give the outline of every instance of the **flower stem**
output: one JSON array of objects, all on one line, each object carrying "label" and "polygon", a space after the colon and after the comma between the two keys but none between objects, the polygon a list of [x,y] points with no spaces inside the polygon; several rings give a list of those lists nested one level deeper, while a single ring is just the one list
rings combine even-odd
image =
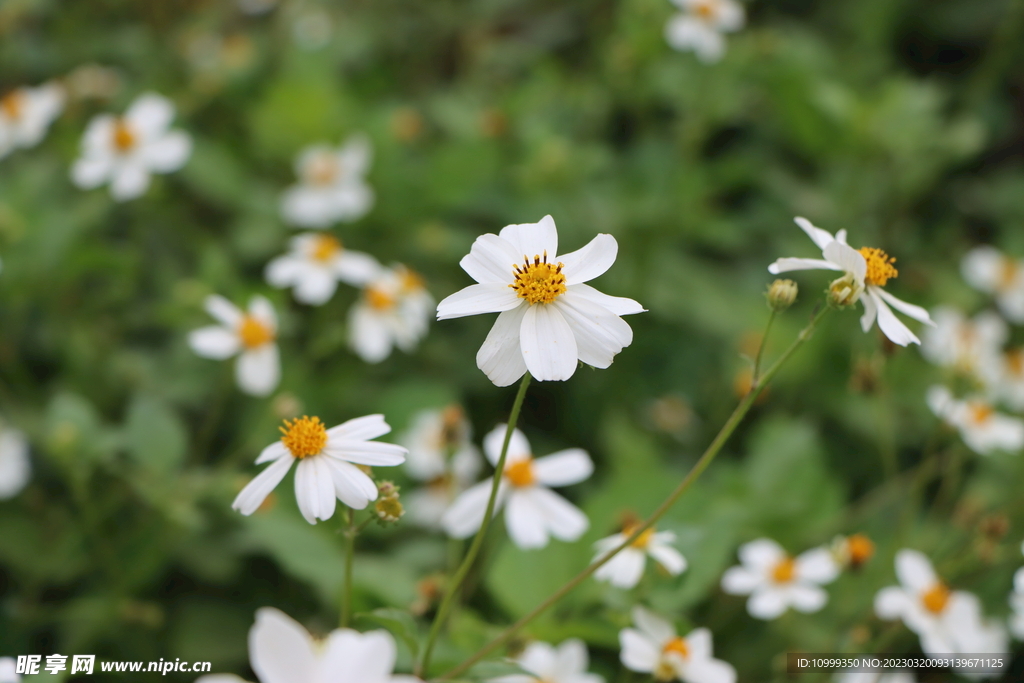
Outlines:
[{"label": "flower stem", "polygon": [[760,377],[760,371],[763,354],[769,334],[776,316],[776,311],[772,309],[758,348],[752,373],[752,387],[757,384]]},{"label": "flower stem", "polygon": [[577,587],[621,551],[628,547],[646,531],[653,527],[702,474],[711,463],[745,416],[762,390],[774,377],[801,345],[809,339],[815,327],[831,308],[822,306],[785,352],[753,385],[750,391],[741,401],[701,457],[676,488],[641,525],[636,528],[620,545],[592,563],[531,611],[509,627],[462,663],[436,680],[442,681],[449,680],[462,674],[493,651],[507,642],[523,628]]},{"label": "flower stem", "polygon": [[509,444],[518,419],[526,392],[531,380],[531,374],[527,371],[521,382],[511,410],[500,455],[493,474],[491,492],[481,526],[455,575],[448,584],[446,593],[437,611],[421,658],[416,668],[416,674],[422,677],[429,664],[437,638],[452,607],[456,596],[479,552],[492,518],[498,492],[503,474]]},{"label": "flower stem", "polygon": [[342,601],[339,624],[341,628],[347,628],[351,619],[353,595],[352,577],[353,571],[353,561],[355,549],[355,540],[360,528],[355,525],[355,511],[351,508],[347,508],[347,525],[343,532],[345,540],[345,556],[344,581],[342,595]]}]

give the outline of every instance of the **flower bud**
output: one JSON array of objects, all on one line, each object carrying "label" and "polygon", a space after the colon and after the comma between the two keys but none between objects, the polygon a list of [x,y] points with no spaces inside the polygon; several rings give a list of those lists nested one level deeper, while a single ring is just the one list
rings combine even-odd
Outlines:
[{"label": "flower bud", "polygon": [[770,309],[775,312],[782,312],[789,308],[796,300],[798,293],[798,286],[794,281],[787,279],[778,279],[769,285],[766,295],[767,302]]},{"label": "flower bud", "polygon": [[863,284],[858,282],[852,274],[846,274],[846,275],[832,282],[828,291],[828,303],[831,307],[838,308],[843,308],[851,306],[857,302],[864,290]]},{"label": "flower bud", "polygon": [[388,481],[381,481],[378,485],[378,491],[379,495],[374,507],[375,513],[378,519],[381,524],[398,522],[404,513],[404,509],[399,499],[399,487],[392,482]]}]

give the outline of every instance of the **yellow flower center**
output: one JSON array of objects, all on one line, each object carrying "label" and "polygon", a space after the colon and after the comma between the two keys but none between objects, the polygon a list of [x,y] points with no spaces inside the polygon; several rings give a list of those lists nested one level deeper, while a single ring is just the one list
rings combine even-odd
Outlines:
[{"label": "yellow flower center", "polygon": [[273,341],[275,337],[274,331],[266,324],[252,316],[247,315],[243,318],[238,327],[237,332],[243,346],[249,349],[256,348]]},{"label": "yellow flower center", "polygon": [[126,153],[132,150],[135,146],[137,141],[136,136],[129,124],[122,117],[115,120],[112,136],[112,143],[115,149],[119,153]]},{"label": "yellow flower center", "polygon": [[424,280],[419,274],[407,268],[402,268],[401,282],[402,290],[407,293],[414,292],[424,289]]},{"label": "yellow flower center", "polygon": [[528,457],[516,461],[506,466],[504,475],[512,485],[518,488],[526,487],[534,484],[536,480],[533,468],[532,459]]},{"label": "yellow flower center", "polygon": [[334,155],[325,153],[318,155],[311,160],[306,171],[308,182],[313,185],[320,186],[327,186],[333,184],[337,179],[341,173],[341,166]]},{"label": "yellow flower center", "polygon": [[20,119],[24,109],[24,105],[25,95],[19,90],[15,90],[0,99],[0,109],[7,118],[14,120]]},{"label": "yellow flower center", "polygon": [[976,425],[982,425],[991,419],[995,412],[993,407],[986,403],[979,401],[974,401],[969,406],[969,419]]},{"label": "yellow flower center", "polygon": [[396,300],[392,294],[378,287],[370,286],[365,289],[365,297],[368,304],[374,309],[378,311],[385,311],[389,310],[395,306]]},{"label": "yellow flower center", "polygon": [[700,19],[706,21],[711,21],[716,18],[718,11],[718,4],[717,0],[705,0],[694,5],[692,12]]},{"label": "yellow flower center", "polygon": [[885,286],[888,280],[898,277],[898,270],[892,265],[896,261],[895,257],[891,257],[881,249],[870,247],[863,247],[857,251],[865,258],[867,265],[865,282],[870,285]]},{"label": "yellow flower center", "polygon": [[927,610],[932,613],[937,615],[943,612],[946,607],[951,595],[950,589],[943,582],[938,582],[921,596],[922,603]]},{"label": "yellow flower center", "polygon": [[847,538],[847,546],[850,564],[855,567],[860,566],[872,557],[875,551],[875,544],[866,536],[862,534],[854,534]]},{"label": "yellow flower center", "polygon": [[318,417],[304,416],[293,420],[284,420],[284,426],[279,428],[282,434],[281,440],[295,458],[303,458],[320,454],[327,443],[327,432],[325,427]]},{"label": "yellow flower center", "polygon": [[1007,368],[1010,374],[1019,377],[1024,376],[1024,350],[1019,349],[1007,352],[1005,360]]},{"label": "yellow flower center", "polygon": [[527,300],[530,304],[545,303],[551,303],[560,295],[566,292],[566,279],[562,272],[563,264],[548,264],[546,250],[542,256],[535,255],[532,264],[528,257],[524,256],[524,266],[514,265],[513,270],[515,282],[509,286],[515,290],[518,297]]},{"label": "yellow flower center", "polygon": [[663,654],[674,653],[678,654],[685,658],[689,658],[689,648],[685,640],[681,637],[674,637],[666,643],[663,649]]},{"label": "yellow flower center", "polygon": [[[647,548],[651,541],[655,532],[655,528],[651,527],[642,532],[631,544],[632,547],[642,550]],[[639,528],[640,524],[633,524],[625,526],[622,532],[626,537],[630,536]]]},{"label": "yellow flower center", "polygon": [[329,261],[342,251],[342,245],[340,241],[333,236],[324,234],[316,237],[312,244],[311,255],[314,260],[321,262],[325,262]]},{"label": "yellow flower center", "polygon": [[786,557],[775,565],[772,571],[772,578],[774,582],[782,584],[791,582],[795,578],[796,570],[796,563],[794,559],[790,557]]}]

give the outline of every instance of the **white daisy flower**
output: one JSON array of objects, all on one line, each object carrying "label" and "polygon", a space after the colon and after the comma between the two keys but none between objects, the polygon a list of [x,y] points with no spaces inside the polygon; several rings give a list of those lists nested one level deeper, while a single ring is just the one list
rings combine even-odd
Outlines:
[{"label": "white daisy flower", "polygon": [[352,509],[363,509],[378,496],[378,488],[372,479],[357,466],[395,466],[405,461],[406,448],[393,444],[371,441],[390,432],[390,427],[379,413],[347,421],[328,430],[318,417],[304,417],[284,421],[281,439],[265,448],[256,460],[256,464],[272,463],[239,493],[231,507],[246,515],[251,515],[282,480],[296,459],[295,491],[297,502],[303,517],[311,524],[330,518],[334,514],[336,498]]},{"label": "white daisy flower", "polygon": [[541,642],[530,643],[520,655],[513,660],[527,673],[509,675],[490,679],[489,683],[604,683],[605,678],[596,674],[588,673],[589,659],[587,648],[581,639],[568,639],[557,647]]},{"label": "white daisy flower", "polygon": [[808,613],[819,611],[827,603],[828,595],[820,586],[832,582],[838,575],[839,569],[832,554],[826,548],[816,548],[805,552],[795,558],[790,556],[773,540],[762,538],[743,545],[739,550],[739,556],[742,564],[728,569],[721,580],[722,589],[727,593],[735,595],[750,595],[747,605],[748,612],[755,618],[766,620],[775,619],[791,607],[798,611]]},{"label": "white daisy flower", "polygon": [[62,112],[66,97],[65,89],[54,81],[35,87],[24,87],[13,90],[0,99],[0,158],[5,157],[16,148],[28,148],[36,145],[42,140],[51,124]]},{"label": "white daisy flower", "polygon": [[952,368],[962,373],[988,379],[993,374],[992,370],[998,363],[1001,351],[1009,336],[1008,326],[998,314],[990,311],[983,312],[970,319],[954,308],[942,305],[934,310],[933,320],[936,325],[924,332],[921,351],[926,359],[939,366]]},{"label": "white daisy flower", "polygon": [[[628,547],[624,549],[596,571],[594,575],[595,580],[610,582],[616,588],[629,589],[637,585],[642,577],[648,555],[672,576],[680,575],[687,567],[687,560],[672,544],[676,541],[676,533],[669,531],[658,532],[654,526],[645,531]],[[622,544],[638,528],[639,524],[628,524],[621,532],[597,541],[595,545],[597,552],[595,561]]]},{"label": "white daisy flower", "polygon": [[197,355],[210,359],[221,360],[239,355],[235,366],[237,383],[243,392],[256,396],[266,396],[276,388],[280,379],[280,361],[278,348],[276,344],[277,328],[277,319],[275,311],[267,299],[258,295],[250,299],[248,312],[244,312],[222,296],[212,295],[205,300],[205,310],[221,324],[201,328],[189,333],[189,344]]},{"label": "white daisy flower", "polygon": [[903,671],[884,673],[872,672],[844,672],[837,674],[834,679],[835,683],[915,683],[916,679],[912,673]]},{"label": "white daisy flower", "polygon": [[406,461],[406,468],[412,478],[427,484],[423,487],[403,495],[410,519],[429,528],[440,529],[442,515],[456,498],[476,480],[481,466],[480,454],[470,440],[471,432],[470,426],[460,406],[453,405],[441,410],[422,411],[414,417],[410,430],[400,441],[409,451]]},{"label": "white daisy flower", "polygon": [[1019,452],[1024,446],[1024,420],[997,412],[991,402],[981,397],[976,397],[966,400],[957,400],[946,387],[936,385],[929,389],[926,397],[927,403],[935,415],[958,430],[965,444],[974,451],[982,455],[989,455],[996,451]]},{"label": "white daisy flower", "polygon": [[0,500],[12,498],[22,491],[29,481],[31,472],[31,463],[29,457],[29,445],[23,433],[18,430],[6,426],[0,421]]},{"label": "white daisy flower", "polygon": [[[564,541],[575,541],[588,529],[589,521],[580,510],[550,489],[575,484],[589,478],[593,471],[593,464],[588,454],[581,449],[568,449],[534,460],[529,442],[517,428],[512,434],[494,509],[495,514],[505,504],[505,522],[510,537],[517,546],[523,549],[541,548],[547,545],[550,535]],[[443,515],[442,524],[448,535],[457,538],[466,538],[477,532],[482,524],[493,482],[489,479],[470,488],[461,495]],[[494,466],[499,461],[506,425],[499,425],[483,439],[485,456]]]},{"label": "white daisy flower", "polygon": [[381,630],[361,633],[348,629],[334,629],[322,640],[315,639],[299,624],[279,610],[261,607],[256,614],[256,622],[249,632],[248,642],[251,668],[261,683],[414,683],[419,680],[414,677],[393,674],[397,652],[395,640],[388,632]]},{"label": "white daisy flower", "polygon": [[679,637],[672,625],[644,608],[638,606],[633,608],[632,617],[636,628],[626,628],[620,632],[621,660],[626,669],[642,673],[650,673],[656,681],[668,681],[677,679],[686,683],[734,683],[736,679],[735,669],[729,664],[712,656],[712,633],[706,628],[693,629],[686,637]]},{"label": "white daisy flower", "polygon": [[169,173],[180,169],[190,157],[193,142],[188,134],[179,130],[168,130],[175,113],[174,105],[167,98],[148,92],[137,98],[122,117],[106,114],[95,117],[88,126],[82,140],[82,155],[73,165],[71,175],[73,181],[79,188],[88,189],[97,187],[109,181],[111,195],[118,202],[141,196],[149,186],[151,173]]},{"label": "white daisy flower", "polygon": [[692,50],[702,62],[711,63],[719,61],[725,53],[725,40],[722,34],[738,31],[745,25],[745,12],[743,6],[733,0],[671,0],[684,12],[673,17],[666,26],[665,33],[667,41],[674,49],[682,51]]},{"label": "white daisy flower", "polygon": [[16,670],[16,660],[11,657],[0,657],[0,683],[20,683],[21,677]]},{"label": "white daisy flower", "polygon": [[355,286],[362,286],[380,272],[381,266],[373,257],[363,253],[344,249],[338,238],[326,233],[306,233],[292,238],[289,253],[274,259],[268,264],[265,273],[268,283],[277,288],[293,287],[293,293],[297,301],[311,305],[323,305],[335,294],[338,281]]},{"label": "white daisy flower", "polygon": [[374,201],[374,193],[364,180],[372,155],[369,139],[362,135],[351,137],[340,149],[324,145],[314,145],[302,151],[297,159],[295,168],[300,182],[286,190],[281,201],[281,214],[286,222],[299,227],[314,228],[325,228],[336,222],[349,222],[357,220],[369,211]]},{"label": "white daisy flower", "polygon": [[983,619],[979,599],[970,593],[952,590],[938,578],[928,558],[918,551],[903,549],[897,553],[895,563],[896,573],[901,585],[884,588],[875,597],[874,605],[876,614],[883,619],[902,619],[905,625],[919,636],[922,649],[927,655],[1006,652],[1006,637],[1001,626]]},{"label": "white daisy flower", "polygon": [[378,363],[387,358],[395,346],[407,353],[412,352],[418,343],[426,334],[434,301],[418,274],[401,265],[395,265],[390,268],[380,270],[374,278],[365,283],[360,299],[349,312],[349,342],[354,351],[367,363]]},{"label": "white daisy flower", "polygon": [[994,295],[999,308],[1010,321],[1019,324],[1024,323],[1024,260],[1010,258],[993,247],[987,245],[974,248],[961,261],[961,272],[965,280],[973,287],[985,293]]},{"label": "white daisy flower", "polygon": [[600,234],[582,249],[557,257],[558,238],[554,220],[547,215],[538,223],[505,226],[498,235],[488,234],[479,237],[459,264],[477,283],[445,298],[437,307],[438,320],[495,312],[501,312],[477,355],[477,366],[498,386],[509,386],[529,371],[537,380],[566,380],[574,374],[578,360],[598,368],[609,368],[615,355],[632,342],[632,329],[619,316],[645,311],[632,299],[608,296],[583,283],[602,275],[615,261],[618,246],[612,235]]},{"label": "white daisy flower", "polygon": [[769,272],[775,274],[800,270],[820,269],[845,272],[845,276],[833,282],[830,288],[834,298],[847,306],[862,301],[865,311],[861,319],[862,328],[866,333],[877,319],[879,327],[888,339],[901,346],[921,342],[895,315],[889,306],[914,319],[929,325],[934,325],[927,311],[921,307],[904,302],[886,291],[884,287],[888,280],[898,277],[898,271],[893,265],[895,260],[880,249],[869,247],[854,249],[846,243],[846,230],[841,230],[835,235],[814,226],[806,219],[798,217],[794,221],[823,251],[824,260],[800,258],[780,258],[769,267]]}]

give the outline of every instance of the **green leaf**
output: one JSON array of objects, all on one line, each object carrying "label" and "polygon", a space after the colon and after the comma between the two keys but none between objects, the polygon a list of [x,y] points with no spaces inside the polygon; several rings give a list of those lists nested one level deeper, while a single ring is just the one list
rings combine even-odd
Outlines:
[{"label": "green leaf", "polygon": [[409,649],[414,659],[418,656],[420,635],[418,627],[410,612],[393,608],[380,608],[368,613],[363,613],[355,615],[357,619],[382,626],[403,642]]},{"label": "green leaf", "polygon": [[170,472],[176,470],[181,464],[187,452],[187,433],[178,416],[161,400],[149,395],[138,395],[133,400],[129,408],[126,423],[126,441],[129,452],[138,463],[147,469],[158,472]]}]

